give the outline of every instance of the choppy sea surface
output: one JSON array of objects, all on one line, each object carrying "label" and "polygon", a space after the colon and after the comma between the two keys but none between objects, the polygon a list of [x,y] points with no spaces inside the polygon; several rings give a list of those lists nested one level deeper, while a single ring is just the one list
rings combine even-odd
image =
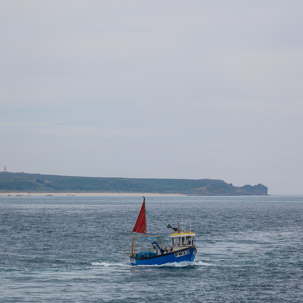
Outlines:
[{"label": "choppy sea surface", "polygon": [[131,232],[142,202],[141,197],[27,197],[0,197],[0,302],[193,302],[271,302],[275,303],[284,302],[299,303],[303,302],[303,196],[231,197],[147,197],[147,222],[149,231],[168,235],[167,224],[175,225],[182,222],[187,229],[190,225],[197,234],[195,242],[198,252],[195,262],[191,264],[173,264],[169,266],[131,267],[127,256],[123,254],[124,246],[130,243]]}]

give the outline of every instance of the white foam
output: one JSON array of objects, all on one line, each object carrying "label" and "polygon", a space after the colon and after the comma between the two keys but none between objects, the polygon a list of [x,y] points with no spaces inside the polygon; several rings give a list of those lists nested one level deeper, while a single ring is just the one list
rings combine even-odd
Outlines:
[{"label": "white foam", "polygon": [[183,267],[194,266],[194,263],[192,262],[185,262],[187,261],[183,262],[167,263],[159,265],[139,265],[133,267]]},{"label": "white foam", "polygon": [[115,267],[130,267],[134,268],[139,267],[186,267],[205,266],[212,266],[213,264],[201,261],[193,262],[188,262],[184,261],[186,262],[165,263],[167,264],[157,265],[141,265],[133,266],[129,263],[121,263],[101,262],[92,262],[91,265],[93,266],[108,267],[106,268],[110,267],[114,268]]},{"label": "white foam", "polygon": [[201,261],[196,262],[192,262],[184,261],[184,262],[166,263],[167,264],[157,265],[140,265],[138,266],[160,267],[188,267],[205,266],[212,266],[213,264]]},{"label": "white foam", "polygon": [[102,262],[92,262],[91,265],[93,266],[108,267],[128,267],[131,265],[124,263],[118,263]]}]

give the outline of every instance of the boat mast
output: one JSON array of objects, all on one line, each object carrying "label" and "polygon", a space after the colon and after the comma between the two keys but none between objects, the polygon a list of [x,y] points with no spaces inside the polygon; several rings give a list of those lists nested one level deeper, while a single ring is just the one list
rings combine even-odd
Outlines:
[{"label": "boat mast", "polygon": [[141,233],[145,234],[147,233],[146,220],[145,202],[145,198],[143,195],[143,201],[138,217],[135,225],[133,229],[133,232]]},{"label": "boat mast", "polygon": [[[143,198],[143,202],[140,211],[138,215],[137,220],[133,229],[133,233],[141,233],[145,234],[147,233],[146,220],[145,200],[145,199],[144,195]],[[135,241],[136,237],[134,234],[132,237],[131,251],[131,255],[134,256],[135,256],[136,252],[136,246]]]}]

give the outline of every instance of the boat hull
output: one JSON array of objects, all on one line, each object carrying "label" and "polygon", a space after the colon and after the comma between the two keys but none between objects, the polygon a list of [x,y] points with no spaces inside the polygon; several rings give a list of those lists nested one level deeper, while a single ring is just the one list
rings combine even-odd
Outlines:
[{"label": "boat hull", "polygon": [[174,252],[156,256],[144,258],[140,258],[130,257],[130,261],[131,265],[135,266],[139,265],[143,265],[147,266],[152,265],[160,265],[172,263],[187,262],[193,262],[195,258],[196,252],[197,252],[195,247],[190,247],[192,248],[187,248]]}]

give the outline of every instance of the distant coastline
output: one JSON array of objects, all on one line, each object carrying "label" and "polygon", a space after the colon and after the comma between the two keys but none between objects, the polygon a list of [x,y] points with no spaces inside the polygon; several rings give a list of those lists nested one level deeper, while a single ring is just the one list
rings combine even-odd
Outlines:
[{"label": "distant coastline", "polygon": [[145,193],[156,195],[177,195],[200,196],[230,196],[253,195],[268,195],[268,188],[262,184],[252,185],[246,185],[239,187],[233,185],[222,180],[210,179],[169,179],[147,178],[119,178],[97,177],[83,177],[21,173],[1,172],[0,175],[0,193],[15,193],[19,195],[23,194],[48,195],[60,194],[65,195],[97,195],[141,195]]},{"label": "distant coastline", "polygon": [[57,197],[55,196],[63,197],[61,196],[71,197],[75,196],[82,197],[80,196],[87,197],[109,197],[114,196],[112,197],[118,196],[116,197],[125,196],[177,196],[186,196],[182,194],[170,194],[148,193],[113,193],[115,192],[108,193],[102,192],[98,192],[82,193],[84,192],[67,193],[59,192],[61,193],[49,192],[42,193],[35,192],[31,193],[27,192],[0,192],[0,196],[6,196],[4,197],[11,196],[13,197],[20,196],[28,197],[35,196],[39,197],[44,196],[52,196]]}]

